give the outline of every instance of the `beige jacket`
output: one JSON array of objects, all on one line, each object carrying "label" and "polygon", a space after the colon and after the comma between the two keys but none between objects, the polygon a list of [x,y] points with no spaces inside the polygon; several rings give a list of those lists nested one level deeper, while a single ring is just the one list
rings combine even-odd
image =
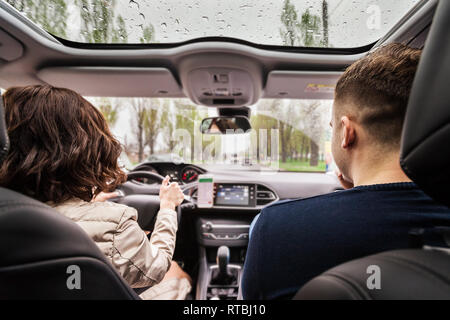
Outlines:
[{"label": "beige jacket", "polygon": [[[152,234],[149,241],[144,231],[137,224],[137,211],[133,208],[110,202],[88,202],[78,199],[74,199],[53,207],[59,212],[77,223],[94,240],[101,250],[110,260],[112,264],[124,278],[130,286],[136,288],[153,286],[161,281],[170,266],[174,251],[177,227],[177,219],[175,210],[165,209],[159,211]],[[152,296],[147,295],[146,299],[158,294],[153,292]]]}]

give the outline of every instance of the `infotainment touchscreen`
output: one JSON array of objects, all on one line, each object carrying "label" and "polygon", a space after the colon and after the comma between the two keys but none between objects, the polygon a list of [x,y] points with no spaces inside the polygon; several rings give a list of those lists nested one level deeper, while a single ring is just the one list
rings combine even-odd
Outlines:
[{"label": "infotainment touchscreen", "polygon": [[254,206],[254,185],[221,184],[217,184],[216,194],[215,201],[215,205],[220,206]]}]

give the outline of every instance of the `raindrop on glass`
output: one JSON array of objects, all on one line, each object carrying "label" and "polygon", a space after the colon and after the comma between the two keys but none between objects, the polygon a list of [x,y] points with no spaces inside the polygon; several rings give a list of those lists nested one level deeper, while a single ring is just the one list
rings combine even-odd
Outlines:
[{"label": "raindrop on glass", "polygon": [[140,10],[140,6],[139,3],[134,0],[130,0],[129,3],[129,7],[131,7],[136,6],[138,10],[139,8]]}]

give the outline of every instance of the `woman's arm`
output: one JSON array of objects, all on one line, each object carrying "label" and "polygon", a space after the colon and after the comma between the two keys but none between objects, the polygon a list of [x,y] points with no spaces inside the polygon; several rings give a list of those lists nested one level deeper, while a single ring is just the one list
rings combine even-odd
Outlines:
[{"label": "woman's arm", "polygon": [[162,280],[170,266],[175,247],[176,234],[177,228],[177,215],[174,209],[182,202],[184,197],[180,188],[177,183],[168,184],[168,177],[166,177],[161,187],[160,196],[161,204],[150,240],[148,240],[146,234],[140,227],[137,222],[137,213],[135,209],[129,208],[126,209],[114,236],[112,261],[114,266],[118,269],[120,273],[132,287],[139,287],[152,286]]}]

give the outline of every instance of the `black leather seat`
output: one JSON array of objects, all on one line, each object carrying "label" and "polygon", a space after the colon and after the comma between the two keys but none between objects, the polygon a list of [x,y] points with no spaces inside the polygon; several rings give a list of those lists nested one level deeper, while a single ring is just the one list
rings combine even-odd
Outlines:
[{"label": "black leather seat", "polygon": [[[447,41],[450,28],[450,1],[440,1],[437,8],[416,76],[408,106],[402,138],[401,165],[407,175],[435,200],[450,206],[450,130],[450,90],[448,90],[448,80],[450,76],[450,42]],[[329,270],[305,284],[293,299],[340,299],[344,300],[365,299],[450,299],[450,251],[443,249],[426,247],[419,249],[391,251],[382,253],[345,263]],[[367,283],[370,276],[368,266],[378,266],[380,273],[380,287],[370,289]],[[450,234],[444,228],[443,235],[449,245]]]},{"label": "black leather seat", "polygon": [[[302,288],[296,295],[294,299],[301,300],[392,300],[405,299],[409,300],[450,299],[450,255],[443,252],[431,250],[418,250],[410,249],[385,252],[349,262],[329,270],[306,284]],[[380,273],[380,289],[369,289],[367,282],[372,283],[369,278],[373,271],[367,272],[370,266],[378,266]]]},{"label": "black leather seat", "polygon": [[[109,263],[96,245],[81,228],[46,205],[16,192],[0,187],[0,299],[140,299]],[[3,113],[3,99],[0,98],[0,159],[7,153],[8,143]],[[73,287],[78,282],[70,277],[79,275],[79,287]],[[73,271],[71,266],[76,266],[77,270]]]}]

